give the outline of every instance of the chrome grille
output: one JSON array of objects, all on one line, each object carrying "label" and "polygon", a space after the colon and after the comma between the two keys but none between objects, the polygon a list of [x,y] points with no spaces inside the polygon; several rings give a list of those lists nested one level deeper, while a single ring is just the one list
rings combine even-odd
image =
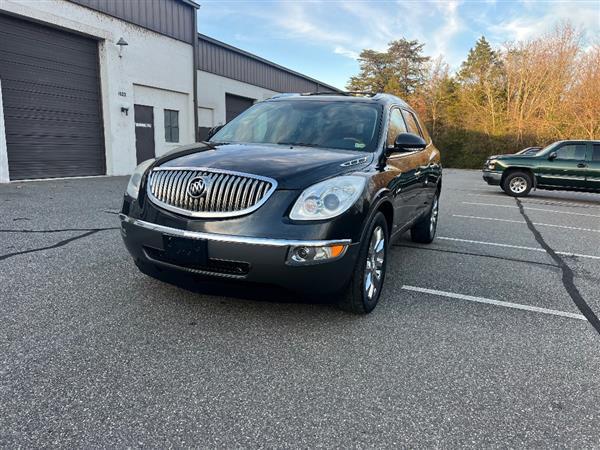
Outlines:
[{"label": "chrome grille", "polygon": [[152,170],[149,176],[147,187],[148,196],[152,202],[165,209],[184,215],[196,217],[231,217],[249,213],[255,210],[265,202],[276,188],[277,182],[272,179],[244,173],[204,168],[191,168],[159,167]]}]

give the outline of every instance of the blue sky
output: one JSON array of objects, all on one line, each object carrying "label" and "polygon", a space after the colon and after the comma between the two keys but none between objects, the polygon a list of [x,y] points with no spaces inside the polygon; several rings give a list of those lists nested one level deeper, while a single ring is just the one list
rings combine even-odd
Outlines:
[{"label": "blue sky", "polygon": [[600,0],[562,1],[505,0],[367,1],[306,0],[302,1],[198,0],[201,4],[199,15],[199,31],[210,36],[340,88],[344,88],[348,78],[360,70],[356,58],[364,47],[383,51],[389,41],[403,37],[425,42],[425,53],[433,58],[441,54],[453,69],[457,68],[479,36],[484,35],[494,45],[499,46],[505,42],[536,37],[551,29],[562,20],[567,20],[580,29],[586,46],[600,43]]}]

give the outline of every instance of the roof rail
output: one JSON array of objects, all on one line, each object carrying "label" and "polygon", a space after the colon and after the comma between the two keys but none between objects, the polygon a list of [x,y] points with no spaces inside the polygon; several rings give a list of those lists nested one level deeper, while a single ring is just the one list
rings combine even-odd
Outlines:
[{"label": "roof rail", "polygon": [[301,93],[300,95],[304,96],[333,95],[353,96],[374,97],[378,93],[359,91],[341,91],[339,92],[313,92]]},{"label": "roof rail", "polygon": [[270,99],[282,98],[289,97],[290,97],[302,95],[303,94],[295,93],[281,93],[271,96]]}]

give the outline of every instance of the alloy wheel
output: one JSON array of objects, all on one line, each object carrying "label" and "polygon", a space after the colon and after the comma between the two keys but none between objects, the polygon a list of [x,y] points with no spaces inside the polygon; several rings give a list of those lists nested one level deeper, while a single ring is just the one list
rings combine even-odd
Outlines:
[{"label": "alloy wheel", "polygon": [[509,186],[511,191],[516,194],[520,194],[524,192],[527,189],[528,183],[526,179],[520,176],[516,176],[510,180],[510,182]]},{"label": "alloy wheel", "polygon": [[433,237],[435,233],[437,225],[439,210],[439,204],[438,197],[436,194],[433,201],[432,208],[430,216],[430,235]]},{"label": "alloy wheel", "polygon": [[369,301],[371,301],[375,298],[377,293],[381,288],[382,283],[385,258],[385,235],[382,226],[377,226],[373,231],[370,241],[367,256],[364,281],[364,288],[365,294]]}]

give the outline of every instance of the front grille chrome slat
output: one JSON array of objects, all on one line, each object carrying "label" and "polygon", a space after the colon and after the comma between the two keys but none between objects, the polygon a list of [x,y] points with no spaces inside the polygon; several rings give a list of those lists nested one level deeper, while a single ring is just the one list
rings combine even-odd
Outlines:
[{"label": "front grille chrome slat", "polygon": [[[164,209],[189,217],[208,218],[233,217],[251,213],[264,204],[277,188],[277,182],[273,179],[251,174],[217,169],[189,167],[158,167],[153,169],[148,178],[147,193],[151,202]],[[203,191],[190,193],[190,183],[200,177],[204,183]]]}]

